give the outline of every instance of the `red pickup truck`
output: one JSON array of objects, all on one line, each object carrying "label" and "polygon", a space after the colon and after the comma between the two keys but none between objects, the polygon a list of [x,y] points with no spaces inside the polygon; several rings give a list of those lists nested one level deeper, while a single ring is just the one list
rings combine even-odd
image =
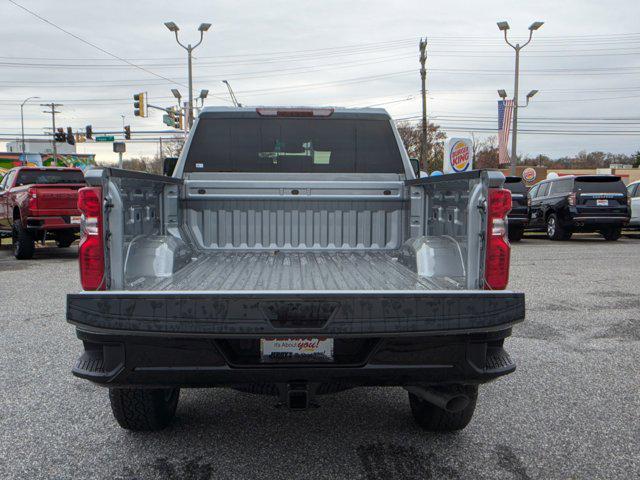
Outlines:
[{"label": "red pickup truck", "polygon": [[70,246],[76,238],[79,232],[81,212],[77,208],[78,190],[85,186],[84,174],[81,169],[73,168],[17,167],[8,171],[0,183],[0,236],[11,236],[15,258],[26,259],[33,257],[36,241],[54,239],[59,247],[64,248]]}]

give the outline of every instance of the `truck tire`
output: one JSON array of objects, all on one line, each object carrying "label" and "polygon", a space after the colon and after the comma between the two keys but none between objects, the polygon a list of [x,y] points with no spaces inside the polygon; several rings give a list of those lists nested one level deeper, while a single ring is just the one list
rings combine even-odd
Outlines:
[{"label": "truck tire", "polygon": [[561,225],[556,214],[551,214],[547,219],[547,234],[548,238],[552,240],[557,241],[569,240],[572,236],[572,232]]},{"label": "truck tire", "polygon": [[520,227],[509,227],[508,232],[508,238],[510,242],[516,242],[520,241],[523,237],[524,233],[524,228]]},{"label": "truck tire", "polygon": [[606,241],[616,241],[619,239],[621,235],[621,231],[622,231],[620,227],[611,227],[601,230],[600,232]]},{"label": "truck tire", "polygon": [[470,422],[474,413],[477,400],[478,385],[457,385],[450,387],[457,393],[463,393],[467,395],[470,400],[468,405],[463,409],[457,412],[450,412],[440,408],[430,403],[409,392],[409,399],[411,411],[415,422],[424,430],[435,432],[451,432],[464,429]]},{"label": "truck tire", "polygon": [[12,234],[13,249],[15,258],[20,259],[30,259],[33,257],[35,249],[35,242],[29,231],[23,227],[18,219],[13,225]]},{"label": "truck tire", "polygon": [[113,414],[120,426],[125,429],[135,431],[156,431],[165,428],[175,416],[175,412],[178,404],[180,388],[150,389],[109,388],[109,397]]}]

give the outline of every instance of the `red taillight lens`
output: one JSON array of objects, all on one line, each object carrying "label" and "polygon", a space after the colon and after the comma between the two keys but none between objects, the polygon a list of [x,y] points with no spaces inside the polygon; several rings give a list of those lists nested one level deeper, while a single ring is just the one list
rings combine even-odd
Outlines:
[{"label": "red taillight lens", "polygon": [[37,209],[37,192],[35,188],[29,188],[28,191],[28,202],[29,210],[32,212]]},{"label": "red taillight lens", "polygon": [[507,222],[506,218],[512,206],[511,195],[511,191],[504,189],[489,189],[487,231],[487,246],[485,266],[485,289],[492,290],[501,290],[506,288],[509,278],[510,252],[510,246],[507,235]]},{"label": "red taillight lens", "polygon": [[78,209],[82,211],[81,224],[81,238],[79,248],[79,258],[81,283],[84,290],[101,290],[105,288],[104,281],[104,246],[102,226],[102,193],[100,187],[83,187],[78,192]]},{"label": "red taillight lens", "polygon": [[568,204],[571,206],[575,206],[576,204],[576,192],[572,193],[567,196]]}]

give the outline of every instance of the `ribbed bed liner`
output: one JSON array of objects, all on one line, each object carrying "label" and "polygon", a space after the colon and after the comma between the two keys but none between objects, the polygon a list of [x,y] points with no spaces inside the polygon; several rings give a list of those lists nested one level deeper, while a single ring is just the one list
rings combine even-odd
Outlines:
[{"label": "ribbed bed liner", "polygon": [[312,252],[266,251],[241,252],[220,250],[215,252],[202,254],[171,277],[162,279],[152,279],[136,282],[135,290],[207,291],[224,290],[248,291],[265,290],[430,290],[439,289],[436,285],[421,277],[397,261],[397,252],[370,251],[366,252]]}]

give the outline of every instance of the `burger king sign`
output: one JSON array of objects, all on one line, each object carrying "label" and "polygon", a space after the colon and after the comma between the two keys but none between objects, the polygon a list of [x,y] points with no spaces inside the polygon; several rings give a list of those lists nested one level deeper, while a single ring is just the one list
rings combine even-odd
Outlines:
[{"label": "burger king sign", "polygon": [[443,173],[458,173],[468,171],[473,169],[473,153],[471,140],[464,138],[452,138],[447,141],[445,149],[445,155]]}]

